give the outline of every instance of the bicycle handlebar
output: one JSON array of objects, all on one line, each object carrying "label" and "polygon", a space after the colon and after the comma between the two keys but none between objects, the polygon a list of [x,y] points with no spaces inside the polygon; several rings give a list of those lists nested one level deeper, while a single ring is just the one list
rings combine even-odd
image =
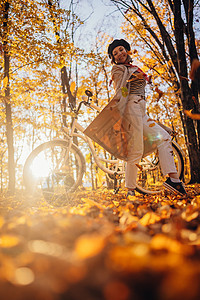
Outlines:
[{"label": "bicycle handlebar", "polygon": [[[85,92],[87,96],[87,97],[85,95],[83,96],[82,97],[83,100],[80,102],[77,109],[73,107],[73,106],[69,104],[69,106],[72,112],[73,111],[77,116],[79,111],[83,103],[86,106],[90,107],[98,111],[99,113],[100,109],[100,108],[94,104],[90,102],[93,100],[91,99],[92,93],[88,90],[86,90]],[[85,99],[85,98],[87,98],[87,102]]]},{"label": "bicycle handlebar", "polygon": [[90,107],[92,107],[93,108],[99,112],[100,112],[100,108],[94,104],[92,103],[90,103]]}]

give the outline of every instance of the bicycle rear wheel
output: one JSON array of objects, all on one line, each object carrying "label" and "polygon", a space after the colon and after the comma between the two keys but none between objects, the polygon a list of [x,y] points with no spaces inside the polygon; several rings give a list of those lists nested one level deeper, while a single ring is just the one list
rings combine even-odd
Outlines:
[{"label": "bicycle rear wheel", "polygon": [[[156,194],[161,192],[163,183],[165,180],[165,178],[162,173],[159,162],[158,152],[156,151],[141,160],[138,166],[137,186],[136,189],[139,192],[143,194]],[[172,141],[173,154],[175,163],[179,177],[181,180],[183,178],[184,172],[184,162],[182,154],[177,145]]]},{"label": "bicycle rear wheel", "polygon": [[82,178],[85,171],[85,160],[79,148],[73,143],[69,152],[68,149],[69,141],[59,140],[54,140],[42,144],[32,151],[25,163],[23,173],[23,178],[25,187],[33,192],[43,196],[48,203],[57,206],[61,206],[67,204],[67,202],[73,198],[73,194],[74,192],[82,182]]}]

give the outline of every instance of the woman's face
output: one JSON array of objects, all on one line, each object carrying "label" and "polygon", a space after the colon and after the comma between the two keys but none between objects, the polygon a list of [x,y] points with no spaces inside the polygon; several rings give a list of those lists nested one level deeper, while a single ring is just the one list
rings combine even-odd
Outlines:
[{"label": "woman's face", "polygon": [[115,47],[112,53],[115,61],[115,63],[119,64],[123,64],[126,63],[128,56],[126,49],[122,46],[118,46],[116,47]]}]

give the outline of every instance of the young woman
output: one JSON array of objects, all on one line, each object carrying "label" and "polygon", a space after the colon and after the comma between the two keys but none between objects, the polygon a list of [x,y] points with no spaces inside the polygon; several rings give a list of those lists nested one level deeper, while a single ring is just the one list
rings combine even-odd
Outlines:
[{"label": "young woman", "polygon": [[[168,174],[169,176],[163,185],[168,189],[178,193],[182,195],[187,194],[183,184],[180,180],[178,176],[174,161],[170,135],[161,127],[147,116],[146,113],[145,87],[146,83],[149,79],[147,75],[142,72],[138,67],[131,64],[132,60],[130,56],[130,44],[126,41],[122,39],[116,39],[108,46],[108,54],[114,64],[111,73],[116,93],[125,88],[128,93],[128,101],[124,113],[126,118],[132,126],[131,138],[128,142],[127,163],[125,177],[125,183],[128,190],[127,197],[135,194],[137,171],[137,164],[140,160],[145,150],[145,154],[148,149],[157,147],[158,151],[161,168],[164,176]],[[124,75],[126,78],[126,86],[124,86]]]}]

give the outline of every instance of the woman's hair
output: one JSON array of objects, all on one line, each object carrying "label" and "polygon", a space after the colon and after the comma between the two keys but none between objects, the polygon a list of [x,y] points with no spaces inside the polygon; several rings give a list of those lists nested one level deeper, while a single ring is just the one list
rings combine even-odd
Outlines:
[{"label": "woman's hair", "polygon": [[129,43],[123,39],[115,39],[108,47],[108,54],[111,59],[111,62],[116,64],[113,54],[114,53],[112,53],[115,48],[119,46],[122,46],[127,50],[128,54],[128,61],[131,62],[132,60],[129,54],[132,52],[130,52],[131,48]]}]

